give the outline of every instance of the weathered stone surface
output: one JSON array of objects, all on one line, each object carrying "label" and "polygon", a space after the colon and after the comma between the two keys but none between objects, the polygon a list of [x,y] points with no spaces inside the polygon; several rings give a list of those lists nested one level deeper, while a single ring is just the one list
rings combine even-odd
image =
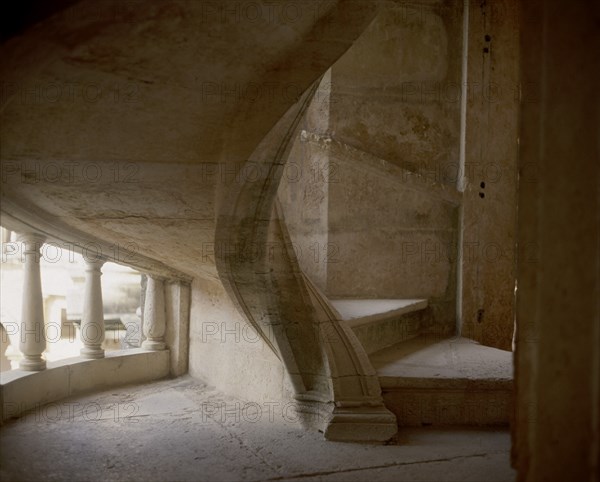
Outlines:
[{"label": "weathered stone surface", "polygon": [[107,353],[105,358],[93,360],[78,358],[48,363],[46,370],[34,373],[30,373],[19,370],[3,372],[0,379],[1,421],[21,415],[25,411],[72,396],[109,387],[145,382],[165,378],[169,373],[169,350],[151,352],[139,349],[132,350],[111,352]]},{"label": "weathered stone surface", "polygon": [[371,359],[378,373],[386,406],[397,416],[399,426],[442,425],[508,425],[510,419],[513,394],[513,369],[512,356],[510,352],[480,345],[476,342],[463,338],[418,337],[372,354]]},{"label": "weathered stone surface", "polygon": [[599,474],[600,340],[600,173],[598,133],[600,127],[598,77],[600,36],[598,28],[600,9],[597,2],[558,2],[533,1],[521,3],[521,64],[523,88],[522,94],[519,157],[519,193],[518,234],[519,244],[516,322],[516,406],[513,436],[513,460],[521,481],[595,480]]},{"label": "weathered stone surface", "polygon": [[[463,480],[503,482],[515,479],[509,464],[509,435],[504,429],[405,429],[396,442],[385,446],[370,444],[352,444],[327,441],[318,432],[307,432],[299,425],[293,407],[284,404],[258,405],[224,394],[193,379],[185,378],[132,387],[119,388],[69,399],[64,403],[43,407],[19,421],[3,426],[0,438],[0,458],[3,480],[34,480],[69,479],[74,473],[114,480],[139,480],[218,481],[279,479],[284,481],[303,480],[315,481],[416,480],[447,482]],[[21,463],[29,457],[29,464]],[[165,457],[165,447],[170,449]]]},{"label": "weathered stone surface", "polygon": [[339,140],[410,170],[435,177],[440,182],[455,183],[458,164],[460,121],[461,46],[462,6],[461,2],[418,2],[409,4],[392,4],[376,19],[342,59],[332,69],[330,129]]},{"label": "weathered stone surface", "polygon": [[[394,417],[382,404],[380,382],[366,353],[396,336],[403,323],[392,324],[362,344],[328,301],[326,296],[426,298],[429,310],[417,329],[444,335],[455,331],[493,347],[509,348],[517,324],[517,402],[515,420],[515,461],[522,480],[585,480],[597,473],[598,423],[598,283],[597,42],[598,7],[591,2],[456,2],[300,1],[293,4],[302,14],[292,21],[281,14],[253,20],[241,12],[219,9],[232,4],[161,0],[123,11],[118,0],[85,0],[1,44],[0,149],[2,168],[2,225],[23,233],[32,228],[50,240],[97,244],[110,259],[167,279],[167,340],[173,350],[142,376],[166,372],[179,376],[187,369],[187,282],[191,282],[189,372],[245,399],[300,401],[303,415],[319,415],[316,425],[331,439],[382,440],[390,435]],[[497,418],[506,419],[508,380],[461,379],[448,361],[441,370],[450,376],[394,381],[394,388],[410,389],[390,402],[427,414],[408,419],[413,423],[445,420],[480,423],[488,415],[457,409],[436,420],[436,411],[463,399],[484,406],[499,400]],[[66,396],[71,372],[65,365],[24,379],[21,396],[45,401]],[[72,382],[77,391],[137,379],[139,366],[107,360]],[[285,3],[258,2],[255,8],[291,6]],[[453,393],[432,395],[439,388]],[[157,399],[145,400],[155,410]]]},{"label": "weathered stone surface", "polygon": [[235,22],[201,2],[170,0],[127,10],[127,15],[116,17],[121,1],[84,1],[36,26],[25,35],[10,39],[1,46],[3,87],[0,141],[3,176],[2,197],[61,224],[61,232],[86,234],[89,241],[100,240],[124,247],[130,244],[134,252],[155,261],[154,271],[164,271],[159,262],[168,258],[172,277],[199,276],[217,278],[213,261],[207,261],[207,253],[213,250],[217,191],[223,179],[245,183],[247,173],[240,170],[262,138],[314,80],[327,70],[361,32],[375,11],[375,1],[330,2],[317,8],[311,0],[294,3],[302,14],[291,20],[280,11],[270,19],[266,3],[256,5],[266,15],[255,21],[240,14]]},{"label": "weathered stone surface", "polygon": [[514,330],[514,312],[516,219],[519,77],[519,56],[517,3],[512,0],[504,0],[493,4],[472,4],[469,13],[468,50],[468,86],[465,147],[464,188],[460,228],[462,232],[460,282],[459,330],[462,335],[501,349],[511,349]]}]

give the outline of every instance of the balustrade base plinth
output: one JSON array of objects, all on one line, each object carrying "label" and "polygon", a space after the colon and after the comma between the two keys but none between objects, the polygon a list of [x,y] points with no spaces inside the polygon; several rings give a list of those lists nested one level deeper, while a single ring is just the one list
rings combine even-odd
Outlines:
[{"label": "balustrade base plinth", "polygon": [[93,348],[85,347],[80,350],[80,354],[82,358],[89,359],[100,359],[105,357],[105,352],[103,349],[99,348]]},{"label": "balustrade base plinth", "polygon": [[46,369],[46,361],[37,355],[31,356],[24,355],[24,358],[21,359],[19,363],[19,369],[25,371],[41,371]]},{"label": "balustrade base plinth", "polygon": [[142,348],[147,350],[158,351],[164,350],[166,349],[166,345],[164,341],[153,340],[147,339],[142,342]]}]

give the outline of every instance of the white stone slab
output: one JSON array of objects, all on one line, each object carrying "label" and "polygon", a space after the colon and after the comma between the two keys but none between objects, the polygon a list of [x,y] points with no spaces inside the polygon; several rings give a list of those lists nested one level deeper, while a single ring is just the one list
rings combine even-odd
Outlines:
[{"label": "white stone slab", "polygon": [[350,320],[382,314],[398,315],[425,308],[427,305],[427,299],[359,299],[345,300],[331,300],[331,302],[336,309],[342,316],[344,320]]}]

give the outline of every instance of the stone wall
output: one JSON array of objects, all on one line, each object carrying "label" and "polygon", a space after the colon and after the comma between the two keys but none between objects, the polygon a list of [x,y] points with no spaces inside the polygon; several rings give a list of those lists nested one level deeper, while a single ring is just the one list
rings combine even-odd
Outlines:
[{"label": "stone wall", "polygon": [[291,396],[284,369],[281,362],[232,304],[220,283],[198,279],[192,283],[191,293],[190,340],[189,374],[215,387],[240,398],[257,402],[286,400]]},{"label": "stone wall", "polygon": [[[483,4],[473,3],[465,13],[462,2],[428,2],[389,5],[329,72],[304,121],[304,133],[296,140],[290,162],[311,175],[281,187],[280,195],[302,267],[330,298],[428,298],[436,330],[446,334],[456,331],[481,343],[510,350],[514,323],[515,242],[517,170],[518,76],[518,44],[515,3],[502,0]],[[329,175],[314,177],[319,170]]]},{"label": "stone wall", "polygon": [[518,471],[518,481],[598,480],[600,457],[600,174],[598,134],[600,126],[598,67],[600,63],[599,4],[591,1],[563,2],[551,0],[533,0],[522,3],[520,24],[522,56],[521,64],[523,84],[519,157],[519,214],[518,218],[519,250],[517,302],[516,373],[516,416],[513,425],[513,461]]},{"label": "stone wall", "polygon": [[[458,211],[456,203],[435,196],[441,185],[453,187],[457,177],[460,127],[461,33],[462,5],[447,5],[426,2],[392,6],[382,13],[347,53],[332,68],[330,135],[342,145],[370,155],[375,169],[366,167],[364,159],[355,160],[343,150],[329,160],[336,170],[329,188],[329,240],[337,257],[328,264],[327,293],[334,298],[428,298],[439,330],[445,333],[453,332],[455,323],[457,228]],[[376,166],[388,166],[378,171]]]},{"label": "stone wall", "polygon": [[467,93],[463,197],[461,220],[461,269],[459,273],[460,297],[459,330],[463,335],[487,345],[510,350],[514,328],[515,246],[516,240],[518,116],[519,82],[518,70],[519,52],[516,2],[512,0],[497,0],[493,2],[472,4],[469,12]]},{"label": "stone wall", "polygon": [[[285,221],[293,243],[298,261],[304,273],[321,289],[325,291],[327,284],[327,256],[329,248],[328,235],[329,176],[329,153],[299,137],[295,140],[281,180],[278,196],[284,211]],[[331,71],[329,70],[324,76],[302,123],[302,131],[325,135],[329,131],[329,103],[331,83]]]},{"label": "stone wall", "polygon": [[462,2],[410,2],[391,6],[381,13],[353,46],[332,68],[332,84],[330,121],[332,134],[339,140],[411,171],[420,173],[438,181],[453,185],[456,180],[459,153],[462,28]]},{"label": "stone wall", "polygon": [[418,189],[401,178],[403,171],[395,175],[370,169],[358,162],[339,157],[332,157],[331,163],[336,163],[336,182],[330,184],[329,240],[334,256],[328,262],[327,294],[332,298],[428,299],[437,331],[448,334],[453,332],[455,323],[456,271],[456,239],[457,207],[450,202],[434,198],[425,188]]}]

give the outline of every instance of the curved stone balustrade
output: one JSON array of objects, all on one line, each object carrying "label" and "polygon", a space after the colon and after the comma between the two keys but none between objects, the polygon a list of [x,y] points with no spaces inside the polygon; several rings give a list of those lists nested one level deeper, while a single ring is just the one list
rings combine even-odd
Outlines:
[{"label": "curved stone balustrade", "polygon": [[0,376],[0,418],[2,422],[20,415],[29,410],[36,409],[47,403],[55,402],[64,398],[93,390],[98,390],[109,387],[157,380],[168,376],[170,371],[169,350],[151,351],[140,349],[132,349],[110,352],[100,359],[89,359],[78,357],[47,363],[47,369],[35,372],[19,370],[4,371]]},{"label": "curved stone balustrade", "polygon": [[[5,371],[0,374],[0,421],[16,417],[26,411],[57,400],[91,390],[132,383],[140,383],[160,379],[170,374],[181,375],[187,370],[187,344],[182,350],[182,339],[189,319],[184,316],[189,308],[189,292],[186,284],[179,281],[166,284],[167,279],[149,274],[144,305],[144,340],[141,348],[115,351],[106,353],[102,347],[105,337],[105,329],[101,277],[101,268],[107,260],[102,257],[86,259],[84,295],[81,325],[81,339],[83,346],[80,356],[47,363],[43,356],[47,343],[44,317],[40,262],[40,250],[47,237],[35,232],[23,232],[16,238],[22,245],[24,272],[22,304],[22,315],[19,334],[20,348],[23,355],[19,369]],[[165,300],[168,294],[171,313],[167,311]],[[174,345],[174,351],[167,349],[167,342]],[[167,323],[177,325],[168,329]]]}]

